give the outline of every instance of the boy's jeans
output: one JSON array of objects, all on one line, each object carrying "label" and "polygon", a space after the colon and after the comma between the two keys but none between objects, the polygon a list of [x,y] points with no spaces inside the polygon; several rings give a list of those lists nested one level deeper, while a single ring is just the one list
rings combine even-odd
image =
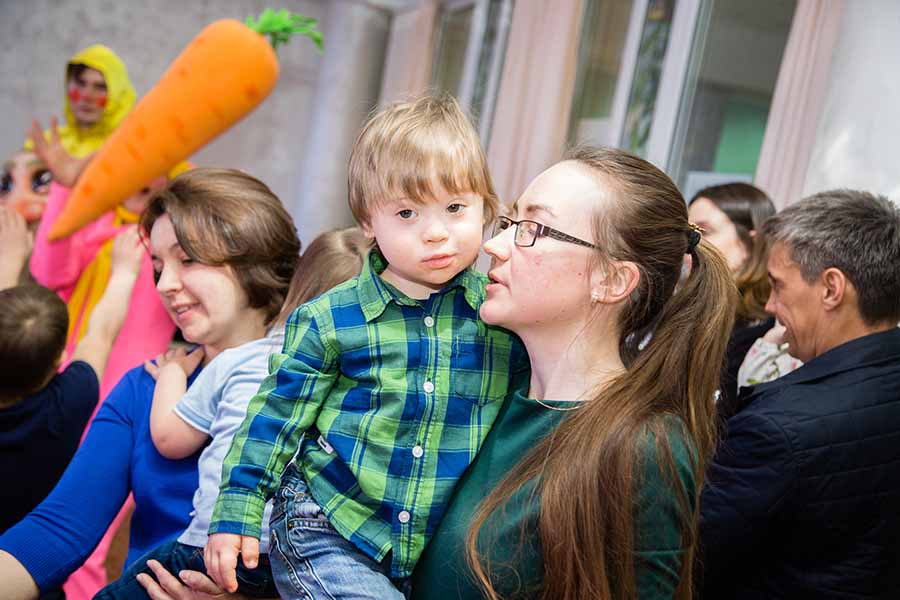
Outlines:
[{"label": "boy's jeans", "polygon": [[277,588],[283,599],[320,600],[402,600],[410,593],[410,578],[394,581],[390,578],[390,559],[377,563],[340,535],[329,522],[309,493],[307,485],[293,463],[284,471],[270,521],[270,559]]},{"label": "boy's jeans", "polygon": [[[162,545],[146,554],[132,564],[117,581],[106,586],[95,596],[94,600],[149,598],[145,590],[136,579],[137,574],[145,573],[155,578],[152,572],[146,564],[149,559],[156,559],[175,576],[182,570],[192,570],[206,572],[202,549],[173,541]],[[272,576],[268,558],[264,553],[259,556],[259,568],[251,570],[247,569],[239,558],[236,572],[240,593],[253,598],[276,598],[278,594]]]}]

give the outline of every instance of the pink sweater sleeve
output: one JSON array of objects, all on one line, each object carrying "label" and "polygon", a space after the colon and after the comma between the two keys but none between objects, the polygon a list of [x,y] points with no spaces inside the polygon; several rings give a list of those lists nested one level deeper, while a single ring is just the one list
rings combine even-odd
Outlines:
[{"label": "pink sweater sleeve", "polygon": [[106,215],[62,240],[50,242],[47,237],[50,230],[65,206],[71,190],[54,182],[51,186],[46,207],[35,237],[35,241],[30,262],[31,273],[37,282],[60,293],[66,300],[83,270],[92,259],[104,241],[115,235],[116,228],[112,227],[111,215]]}]

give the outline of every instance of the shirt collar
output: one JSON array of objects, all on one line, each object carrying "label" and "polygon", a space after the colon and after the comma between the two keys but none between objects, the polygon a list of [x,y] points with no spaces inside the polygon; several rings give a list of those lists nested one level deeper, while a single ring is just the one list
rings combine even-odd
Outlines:
[{"label": "shirt collar", "polygon": [[[418,301],[411,298],[384,280],[380,275],[387,266],[387,262],[381,253],[377,248],[373,248],[369,253],[361,271],[358,281],[358,292],[361,309],[368,323],[382,314],[388,304],[393,301],[400,305],[413,306],[419,305]],[[484,299],[485,295],[480,274],[471,266],[458,273],[439,293],[444,293],[457,287],[462,287],[464,291],[464,296],[468,304],[477,311]]]},{"label": "shirt collar", "polygon": [[884,362],[900,360],[900,328],[894,327],[886,331],[867,335],[844,343],[820,355],[788,374],[775,380],[752,387],[746,401],[747,405],[761,392],[785,386],[824,378],[838,373]]}]

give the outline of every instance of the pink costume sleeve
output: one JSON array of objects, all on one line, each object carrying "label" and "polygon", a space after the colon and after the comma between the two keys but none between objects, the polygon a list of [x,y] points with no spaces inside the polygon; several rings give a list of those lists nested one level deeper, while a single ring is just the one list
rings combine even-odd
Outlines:
[{"label": "pink costume sleeve", "polygon": [[44,214],[38,228],[30,262],[31,273],[37,282],[57,292],[64,300],[68,301],[81,273],[93,258],[104,242],[115,235],[119,229],[112,226],[113,214],[109,213],[64,239],[51,243],[47,238],[48,233],[65,206],[71,190],[54,182],[51,186]]}]

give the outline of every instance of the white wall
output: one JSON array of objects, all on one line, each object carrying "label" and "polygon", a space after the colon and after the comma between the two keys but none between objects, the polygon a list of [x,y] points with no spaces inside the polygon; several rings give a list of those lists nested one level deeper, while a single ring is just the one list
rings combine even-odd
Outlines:
[{"label": "white wall", "polygon": [[829,86],[804,185],[804,195],[839,187],[857,188],[885,194],[900,201],[900,3],[895,0],[847,0],[838,41],[834,54]]},{"label": "white wall", "polygon": [[[149,90],[183,48],[206,24],[225,16],[242,20],[249,15],[257,15],[267,6],[288,8],[320,19],[320,29],[324,29],[328,0],[293,0],[273,3],[267,0],[0,0],[0,72],[5,80],[0,89],[0,160],[20,147],[32,117],[47,122],[52,114],[62,117],[64,67],[68,58],[82,47],[98,42],[111,46],[124,60],[140,97]],[[254,113],[197,154],[192,161],[201,166],[222,166],[240,168],[265,181],[289,207],[295,206],[294,197],[299,189],[299,165],[304,152],[317,76],[323,58],[306,38],[298,38],[277,50],[282,73],[276,88]],[[325,40],[326,47],[341,40]]]}]

